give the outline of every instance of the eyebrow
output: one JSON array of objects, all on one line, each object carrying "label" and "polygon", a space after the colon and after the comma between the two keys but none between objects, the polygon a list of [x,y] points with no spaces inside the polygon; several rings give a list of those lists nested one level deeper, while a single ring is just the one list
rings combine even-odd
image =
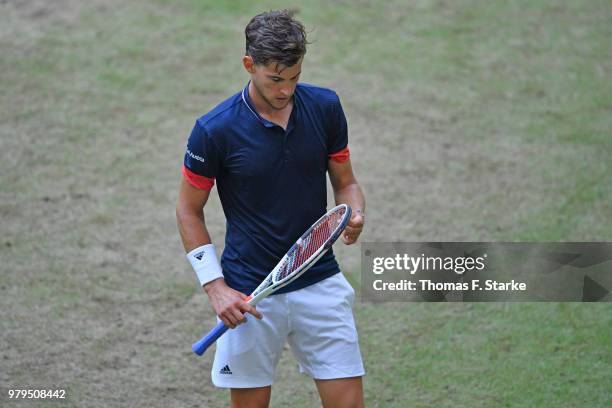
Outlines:
[{"label": "eyebrow", "polygon": [[[277,75],[268,75],[269,78],[276,78],[285,79]],[[296,74],[296,75],[291,78],[288,79],[294,79],[298,77],[301,73],[301,71]]]}]

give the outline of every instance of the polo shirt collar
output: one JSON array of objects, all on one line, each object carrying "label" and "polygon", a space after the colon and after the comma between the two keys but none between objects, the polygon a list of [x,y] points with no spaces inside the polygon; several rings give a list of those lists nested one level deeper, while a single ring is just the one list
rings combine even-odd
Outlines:
[{"label": "polo shirt collar", "polygon": [[255,118],[259,121],[265,126],[269,128],[274,126],[274,124],[260,116],[253,104],[249,96],[248,88],[249,90],[250,80],[242,91],[242,95],[241,95],[243,102],[251,113],[255,116]]},{"label": "polo shirt collar", "polygon": [[[266,127],[270,128],[278,125],[262,117],[257,111],[249,96],[248,88],[249,90],[250,80],[242,90],[241,97],[243,102],[246,106],[252,115]],[[293,107],[287,130],[293,128],[292,118],[296,113],[296,92],[294,92],[293,97]]]}]

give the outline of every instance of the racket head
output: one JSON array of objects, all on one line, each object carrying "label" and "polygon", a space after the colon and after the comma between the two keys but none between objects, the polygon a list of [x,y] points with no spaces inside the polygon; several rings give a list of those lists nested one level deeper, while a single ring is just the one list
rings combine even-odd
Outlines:
[{"label": "racket head", "polygon": [[287,284],[296,278],[316,262],[333,244],[339,237],[347,225],[351,215],[351,207],[346,204],[340,204],[329,211],[313,224],[295,243],[279,263],[273,272],[272,277],[272,281],[275,286]]}]

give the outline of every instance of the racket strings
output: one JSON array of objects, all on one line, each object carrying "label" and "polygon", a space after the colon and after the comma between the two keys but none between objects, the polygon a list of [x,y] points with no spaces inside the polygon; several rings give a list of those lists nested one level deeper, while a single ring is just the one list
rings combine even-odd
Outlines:
[{"label": "racket strings", "polygon": [[319,250],[334,233],[342,221],[343,216],[345,212],[345,208],[340,208],[339,210],[331,214],[315,226],[307,236],[302,238],[297,244],[295,249],[288,256],[286,261],[277,272],[275,281],[279,281],[286,278],[301,267],[314,254]]}]

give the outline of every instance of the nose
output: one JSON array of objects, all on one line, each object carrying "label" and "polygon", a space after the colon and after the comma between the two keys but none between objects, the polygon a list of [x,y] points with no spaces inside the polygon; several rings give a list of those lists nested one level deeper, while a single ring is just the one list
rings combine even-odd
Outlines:
[{"label": "nose", "polygon": [[292,91],[293,90],[289,87],[282,87],[280,91],[284,98],[285,97],[289,97],[291,95]]}]

